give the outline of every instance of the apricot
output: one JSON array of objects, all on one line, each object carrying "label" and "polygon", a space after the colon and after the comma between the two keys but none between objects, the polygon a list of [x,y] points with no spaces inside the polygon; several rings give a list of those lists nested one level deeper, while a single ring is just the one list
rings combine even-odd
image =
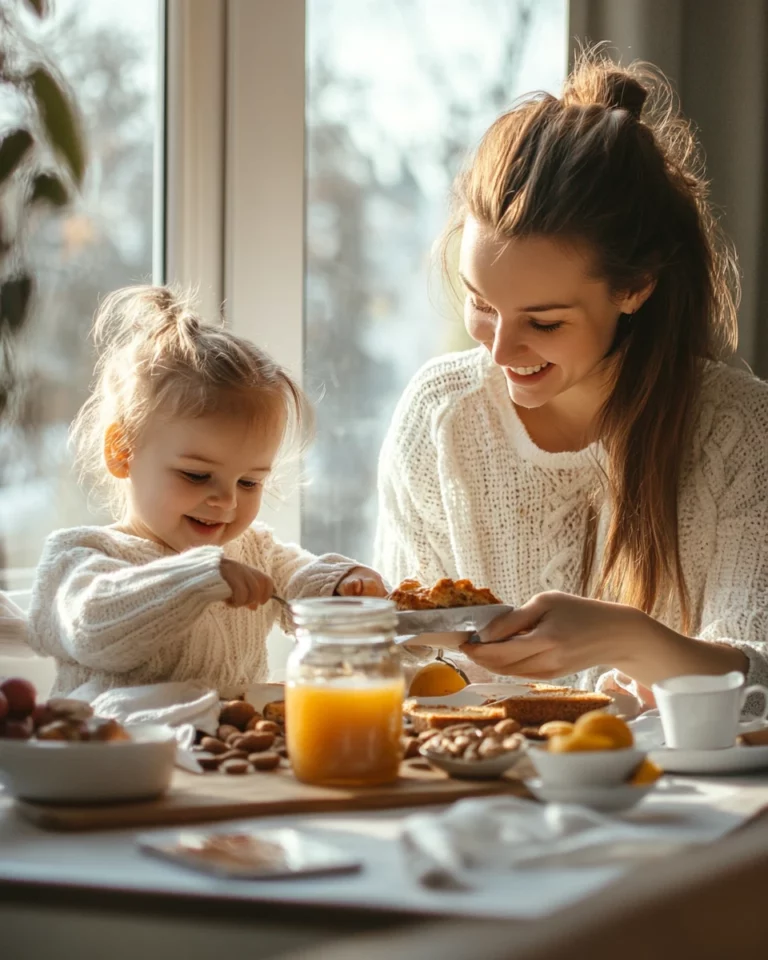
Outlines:
[{"label": "apricot", "polygon": [[548,742],[548,751],[555,753],[598,751],[614,749],[613,741],[608,738],[594,734],[574,732],[569,734],[553,736]]},{"label": "apricot", "polygon": [[436,697],[447,696],[457,692],[464,688],[468,684],[455,668],[446,662],[438,661],[433,661],[420,668],[414,676],[409,687],[408,696],[429,697]]},{"label": "apricot", "polygon": [[629,785],[646,785],[654,782],[663,775],[663,770],[646,756],[628,780]]},{"label": "apricot", "polygon": [[632,732],[624,720],[616,716],[599,711],[590,711],[579,718],[576,722],[574,728],[574,733],[579,734],[594,735],[608,738],[611,742],[614,749],[622,749],[631,747],[635,744]]}]

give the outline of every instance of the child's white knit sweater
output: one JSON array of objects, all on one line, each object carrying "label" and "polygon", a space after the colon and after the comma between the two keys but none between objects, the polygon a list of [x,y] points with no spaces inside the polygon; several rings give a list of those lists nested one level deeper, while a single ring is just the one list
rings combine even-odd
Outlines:
[{"label": "child's white knit sweater", "polygon": [[[380,510],[375,565],[392,583],[410,575],[428,583],[442,576],[465,577],[490,588],[506,602],[519,606],[539,592],[556,589],[578,594],[589,496],[598,482],[597,461],[603,454],[599,444],[578,452],[549,453],[538,448],[529,437],[509,397],[503,373],[483,348],[432,360],[417,374],[399,403],[379,460]],[[679,502],[680,554],[700,639],[725,641],[742,650],[750,660],[749,682],[768,682],[768,385],[743,371],[720,364],[707,364],[692,448],[687,452]],[[594,687],[607,667],[599,667],[564,680]],[[680,610],[676,608],[659,615],[673,629],[681,630]],[[605,530],[605,509],[599,526]]]},{"label": "child's white knit sweater", "polygon": [[274,578],[276,594],[286,599],[332,594],[340,579],[357,563],[339,555],[325,555],[318,558],[296,546],[280,544],[266,527],[257,525],[223,547],[203,546],[176,553],[158,544],[106,527],[82,527],[57,531],[47,539],[37,573],[29,614],[29,644],[41,653],[55,657],[59,668],[54,693],[67,694],[85,682],[94,681],[103,689],[167,681],[197,679],[207,682],[225,696],[240,694],[249,683],[267,679],[266,637],[282,612],[275,600],[256,609],[230,608],[225,602],[232,593],[219,570],[222,555],[256,568]]}]

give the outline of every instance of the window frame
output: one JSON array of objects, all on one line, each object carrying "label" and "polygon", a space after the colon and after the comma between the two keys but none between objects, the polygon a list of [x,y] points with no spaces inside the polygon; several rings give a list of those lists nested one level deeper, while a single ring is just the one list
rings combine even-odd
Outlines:
[{"label": "window frame", "polygon": [[[304,0],[276,3],[271,0],[227,0],[227,16],[224,270],[225,314],[232,329],[260,345],[301,383],[303,378],[305,282],[305,64],[306,7]],[[282,541],[301,542],[301,500],[297,464],[286,478],[284,498],[266,499],[260,515]]]}]

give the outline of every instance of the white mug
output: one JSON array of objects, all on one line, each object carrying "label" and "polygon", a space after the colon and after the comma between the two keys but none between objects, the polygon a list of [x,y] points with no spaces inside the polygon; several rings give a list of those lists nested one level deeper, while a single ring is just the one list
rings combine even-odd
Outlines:
[{"label": "white mug", "polygon": [[745,676],[737,670],[726,674],[713,676],[695,675],[673,677],[652,686],[660,715],[667,747],[677,749],[724,749],[734,746],[737,733],[754,728],[754,723],[740,724],[741,709],[750,694],[762,694],[764,701],[760,722],[768,718],[768,688],[761,685],[751,685],[745,688]]}]

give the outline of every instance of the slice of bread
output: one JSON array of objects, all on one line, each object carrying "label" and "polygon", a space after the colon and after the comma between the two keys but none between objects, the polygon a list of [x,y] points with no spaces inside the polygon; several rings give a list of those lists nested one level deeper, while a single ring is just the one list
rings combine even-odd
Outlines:
[{"label": "slice of bread", "polygon": [[613,703],[612,698],[606,695],[567,687],[536,683],[526,683],[529,693],[519,696],[513,696],[487,704],[475,706],[421,705],[412,699],[404,701],[404,712],[417,732],[429,729],[442,728],[458,722],[470,722],[478,726],[486,726],[507,718],[512,718],[518,721],[522,727],[537,727],[550,720],[560,720],[572,722],[588,711],[605,709]]},{"label": "slice of bread", "polygon": [[505,710],[504,706],[496,704],[484,706],[480,705],[476,706],[422,705],[413,700],[406,700],[403,709],[404,713],[410,720],[415,732],[421,732],[428,729],[441,729],[457,723],[466,722],[472,723],[478,726],[486,726],[494,724],[501,720],[506,719],[509,715]]},{"label": "slice of bread", "polygon": [[506,698],[495,705],[504,707],[507,716],[515,719],[523,726],[539,726],[551,720],[574,722],[583,714],[593,710],[606,710],[613,702],[612,698],[605,694],[571,688],[540,683],[528,683],[529,692],[525,695]]}]

